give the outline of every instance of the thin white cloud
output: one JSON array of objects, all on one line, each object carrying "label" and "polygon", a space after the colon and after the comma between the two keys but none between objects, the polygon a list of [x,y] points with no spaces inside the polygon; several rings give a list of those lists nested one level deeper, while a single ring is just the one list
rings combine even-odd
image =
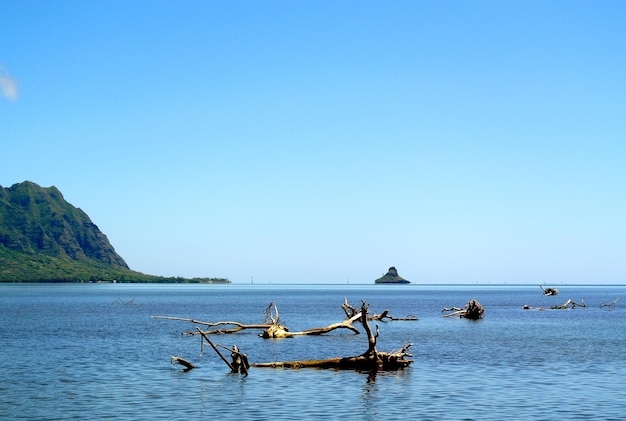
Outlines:
[{"label": "thin white cloud", "polygon": [[11,100],[17,100],[19,92],[18,87],[18,81],[8,76],[8,71],[0,64],[0,91],[3,96]]}]

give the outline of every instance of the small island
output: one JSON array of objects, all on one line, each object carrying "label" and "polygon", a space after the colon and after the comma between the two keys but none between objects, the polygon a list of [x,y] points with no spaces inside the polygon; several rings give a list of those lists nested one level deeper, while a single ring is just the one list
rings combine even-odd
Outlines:
[{"label": "small island", "polygon": [[385,275],[375,280],[375,284],[409,284],[410,282],[398,275],[396,268],[392,266]]}]

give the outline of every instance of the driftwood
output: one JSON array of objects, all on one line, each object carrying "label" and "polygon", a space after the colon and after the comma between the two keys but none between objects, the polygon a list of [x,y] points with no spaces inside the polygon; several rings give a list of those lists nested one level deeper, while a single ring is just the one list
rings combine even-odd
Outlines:
[{"label": "driftwood", "polygon": [[[405,344],[402,349],[391,352],[379,352],[376,348],[377,339],[379,335],[378,325],[374,335],[368,323],[368,305],[363,301],[360,311],[347,321],[360,320],[367,335],[368,341],[368,348],[363,354],[351,357],[344,357],[319,360],[288,361],[250,364],[246,355],[240,352],[236,345],[230,348],[212,342],[207,333],[196,327],[196,331],[201,337],[201,354],[204,342],[208,343],[229,368],[232,373],[240,373],[247,376],[249,367],[268,367],[301,368],[306,367],[362,370],[374,373],[380,370],[385,371],[402,369],[410,365],[413,361],[406,358],[413,356],[408,352],[412,344]],[[191,362],[179,357],[172,357],[172,362],[184,365],[189,370],[195,367]],[[269,313],[272,321],[278,325],[277,309],[272,309]],[[232,362],[228,360],[220,351],[220,347],[230,351]],[[167,317],[159,318],[173,319]],[[180,318],[172,318],[178,320]]]},{"label": "driftwood", "polygon": [[542,307],[540,307],[534,308],[527,304],[526,304],[522,306],[522,309],[527,310],[535,309],[539,311],[543,311],[546,309]]},{"label": "driftwood", "polygon": [[304,331],[294,332],[289,331],[281,325],[272,325],[259,336],[266,338],[289,338],[297,336],[315,335],[319,335],[341,328],[349,329],[356,334],[360,334],[360,331],[350,324],[360,318],[360,314],[350,319],[349,319],[323,327],[310,329]]},{"label": "driftwood", "polygon": [[612,310],[612,306],[616,304],[620,299],[622,297],[617,297],[616,299],[611,302],[601,304],[600,307],[600,308],[609,307],[609,311]]},{"label": "driftwood", "polygon": [[[198,328],[196,328],[199,333],[202,337],[201,348],[201,355],[203,352],[202,344],[206,341],[226,364],[230,369],[232,373],[240,373],[247,376],[250,365],[246,354],[241,353],[236,345],[230,348],[220,344],[214,344],[207,335]],[[218,347],[221,347],[231,352],[231,362],[229,362],[219,350]]]},{"label": "driftwood", "polygon": [[247,376],[250,365],[248,361],[247,355],[240,352],[238,348],[234,345],[231,349],[232,366],[233,372],[238,372]]},{"label": "driftwood", "polygon": [[376,344],[379,333],[377,326],[375,335],[368,324],[368,304],[362,301],[361,309],[358,314],[368,338],[368,349],[362,354],[357,356],[316,360],[290,361],[261,363],[252,364],[252,367],[267,368],[275,368],[279,367],[288,368],[304,368],[302,367],[345,369],[369,371],[387,370],[397,370],[408,366],[413,361],[406,358],[412,355],[407,352],[412,344],[407,344],[401,349],[390,353],[384,352],[379,352],[376,348]]},{"label": "driftwood", "polygon": [[[416,321],[418,320],[417,316],[412,315],[408,315],[402,318],[393,316],[389,314],[389,310],[385,309],[382,313],[378,314],[368,315],[368,320],[377,321],[384,321],[388,320],[397,321]],[[360,313],[360,310],[352,306],[348,303],[347,298],[344,297],[344,302],[342,307],[348,319],[352,318]]]},{"label": "driftwood", "polygon": [[[151,316],[155,318],[188,321],[204,326],[214,327],[228,324],[237,326],[233,329],[241,330],[252,326],[256,328],[261,327],[267,330],[259,336],[266,337],[290,337],[300,335],[318,335],[339,328],[348,328],[356,333],[360,331],[351,325],[355,321],[360,320],[367,335],[368,341],[368,349],[361,355],[350,357],[344,357],[319,360],[291,361],[250,364],[246,355],[240,352],[236,345],[230,348],[220,344],[213,343],[209,337],[209,333],[216,333],[216,330],[204,331],[197,326],[194,334],[201,335],[201,354],[206,341],[229,368],[232,373],[239,373],[247,375],[249,367],[276,367],[297,368],[306,367],[348,369],[368,371],[373,375],[380,370],[398,370],[406,367],[414,361],[406,358],[413,356],[408,352],[412,344],[407,344],[401,349],[391,352],[379,352],[376,348],[377,339],[380,334],[377,325],[375,335],[368,324],[368,305],[363,300],[361,307],[358,312],[342,322],[336,323],[323,328],[318,328],[300,332],[288,332],[285,327],[281,326],[278,310],[274,302],[265,311],[266,319],[264,325],[245,325],[234,322],[224,322],[212,323],[199,321],[194,319],[163,316]],[[183,365],[189,370],[196,367],[190,362],[180,357],[172,357],[172,362]],[[231,351],[231,362],[220,352],[219,347]]]},{"label": "driftwood", "polygon": [[[586,308],[587,306],[582,298],[580,303],[575,302],[570,298],[564,303],[560,305],[552,306],[549,308],[555,310],[568,309],[572,309],[577,307],[581,307]],[[612,302],[601,305],[600,308],[607,306],[612,306],[620,299],[618,298]],[[530,305],[526,304],[521,309],[528,310],[533,309]],[[542,307],[538,307],[534,309],[541,311],[546,310]]]},{"label": "driftwood", "polygon": [[179,364],[184,366],[185,367],[184,371],[188,371],[192,369],[196,368],[196,366],[187,360],[177,356],[172,356],[171,359],[172,364]]},{"label": "driftwood", "polygon": [[[238,332],[245,329],[265,329],[270,327],[272,325],[266,324],[244,324],[232,321],[224,321],[212,323],[189,318],[174,317],[168,316],[151,316],[151,318],[171,320],[185,321],[213,328],[218,327],[217,329],[213,329],[202,331],[206,334],[225,334]],[[182,334],[189,335],[195,335],[199,334],[198,332],[186,331]],[[234,326],[227,328],[218,328],[222,326]]]},{"label": "driftwood", "polygon": [[442,317],[460,316],[458,317],[465,318],[475,320],[481,319],[484,315],[484,308],[479,302],[474,299],[472,299],[465,305],[463,309],[457,307],[445,308],[442,309],[442,313],[447,312],[451,312]]},{"label": "driftwood", "polygon": [[347,329],[357,334],[361,332],[351,324],[360,318],[360,313],[346,320],[323,327],[315,328],[297,332],[290,332],[288,328],[280,323],[278,308],[274,301],[265,310],[265,320],[263,324],[244,324],[232,321],[223,321],[211,323],[189,318],[185,318],[166,316],[151,316],[152,318],[185,321],[210,328],[205,330],[186,331],[182,333],[186,335],[213,334],[226,334],[238,332],[245,329],[261,329],[265,330],[259,336],[265,338],[289,338],[297,336],[315,335],[319,335],[330,332],[337,329]]},{"label": "driftwood", "polygon": [[[586,308],[587,306],[581,298],[581,303],[577,303],[572,300],[573,299],[568,299],[564,304],[558,305],[550,307],[550,309],[566,309],[578,307],[584,307]],[[544,311],[546,309],[542,307],[538,307],[534,308],[527,304],[526,304],[522,306],[522,309],[526,310],[535,309],[540,311]],[[611,305],[614,304],[613,302]]]},{"label": "driftwood", "polygon": [[135,299],[134,298],[130,300],[126,301],[122,300],[121,298],[117,298],[117,300],[113,301],[112,304],[132,305],[141,305],[134,302]]},{"label": "driftwood", "polygon": [[553,296],[558,294],[559,292],[559,290],[555,288],[544,288],[544,287],[540,285],[540,287],[543,291],[545,296]]},{"label": "driftwood", "polygon": [[560,305],[549,307],[552,309],[566,309],[578,307],[584,307],[586,308],[587,306],[582,299],[580,304],[575,302],[570,298],[564,303]]},{"label": "driftwood", "polygon": [[360,333],[358,329],[352,326],[352,322],[359,319],[360,315],[357,315],[349,319],[323,327],[310,329],[303,331],[295,332],[291,332],[284,326],[280,324],[280,320],[276,303],[272,302],[265,311],[266,321],[270,325],[260,336],[264,338],[291,338],[296,336],[319,335],[341,328],[348,329],[357,334]]},{"label": "driftwood", "polygon": [[[211,341],[207,335],[198,328],[196,328],[198,332],[202,337],[213,349],[218,355],[227,365],[231,370],[231,371],[235,372],[235,370],[233,366],[223,355],[219,350],[217,346]],[[203,352],[203,348],[202,346],[204,342],[201,341],[201,355]]]}]

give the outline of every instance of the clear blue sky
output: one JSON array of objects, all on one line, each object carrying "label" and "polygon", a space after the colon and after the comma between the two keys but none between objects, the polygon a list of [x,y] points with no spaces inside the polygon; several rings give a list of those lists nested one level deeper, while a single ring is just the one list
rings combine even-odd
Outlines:
[{"label": "clear blue sky", "polygon": [[69,202],[86,211],[133,270],[164,276],[224,276],[237,283],[323,283],[370,283],[394,265],[402,276],[415,283],[626,283],[626,1],[236,1],[0,1],[0,185],[7,187],[24,180],[59,188]]}]

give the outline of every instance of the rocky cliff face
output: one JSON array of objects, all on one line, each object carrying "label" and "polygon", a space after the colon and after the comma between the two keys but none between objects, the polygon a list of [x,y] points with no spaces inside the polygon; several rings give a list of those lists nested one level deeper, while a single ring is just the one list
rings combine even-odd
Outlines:
[{"label": "rocky cliff face", "polygon": [[117,268],[129,269],[126,262],[117,254],[107,238],[82,210],[73,206],[65,201],[60,191],[55,187],[43,188],[32,182],[26,181],[7,188],[0,187],[0,245],[17,252],[27,254],[41,254],[66,260],[81,261],[91,261]]}]

